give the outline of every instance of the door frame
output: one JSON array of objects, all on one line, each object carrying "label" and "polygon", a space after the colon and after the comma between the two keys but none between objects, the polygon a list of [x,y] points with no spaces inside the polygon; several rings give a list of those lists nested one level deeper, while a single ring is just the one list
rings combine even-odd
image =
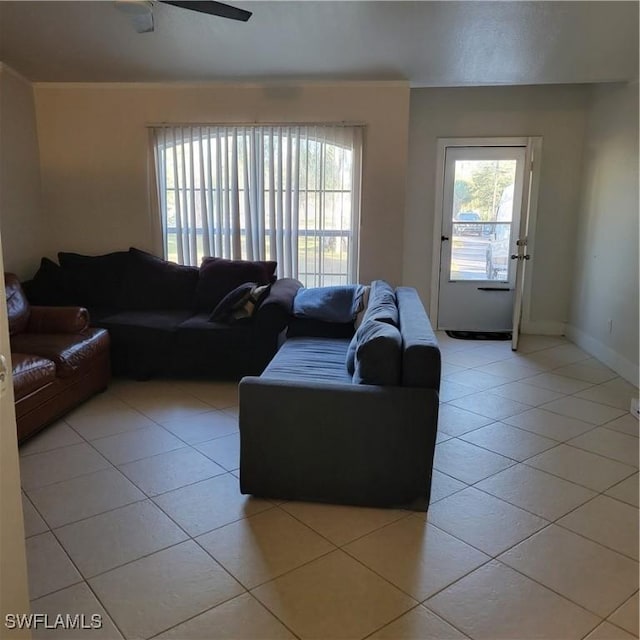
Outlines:
[{"label": "door frame", "polygon": [[0,563],[2,567],[2,579],[0,583],[0,634],[1,638],[31,639],[30,629],[17,627],[10,629],[5,626],[6,614],[29,614],[30,610],[21,486],[13,385],[11,374],[11,358],[3,263],[2,240],[0,235],[0,327],[0,352],[5,356],[9,373],[2,386],[0,401],[0,503],[2,510],[0,521]]},{"label": "door frame", "polygon": [[[533,256],[535,248],[535,230],[536,224],[542,148],[542,136],[516,136],[509,137],[437,138],[437,147],[435,198],[432,244],[432,259],[429,313],[436,327],[438,314],[441,258],[442,213],[444,204],[444,181],[446,149],[454,147],[484,147],[507,146],[522,146],[526,148],[526,162],[530,170],[530,193],[528,211],[523,206],[520,223],[528,213],[528,236],[527,252]],[[535,264],[533,259],[527,266],[523,285],[521,326],[526,328],[530,321],[531,282]]]}]

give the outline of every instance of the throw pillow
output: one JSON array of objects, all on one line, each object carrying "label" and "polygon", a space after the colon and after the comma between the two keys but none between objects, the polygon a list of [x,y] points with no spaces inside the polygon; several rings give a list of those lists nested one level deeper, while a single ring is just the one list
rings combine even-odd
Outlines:
[{"label": "throw pillow", "polygon": [[271,285],[258,285],[254,282],[247,282],[237,287],[226,295],[218,304],[211,314],[208,319],[210,322],[231,323],[240,320],[251,318],[265,298],[269,291]]},{"label": "throw pillow", "polygon": [[249,282],[254,282],[258,285],[264,285],[272,283],[275,279],[276,262],[270,261],[257,261],[231,260],[219,258],[204,258],[201,265],[196,290],[197,307],[199,311],[211,312],[227,294],[242,284]]},{"label": "throw pillow", "polygon": [[293,315],[298,318],[305,318],[329,322],[342,323],[353,322],[362,305],[364,289],[361,285],[348,285],[344,286],[333,286],[301,289],[297,292],[293,306]]}]

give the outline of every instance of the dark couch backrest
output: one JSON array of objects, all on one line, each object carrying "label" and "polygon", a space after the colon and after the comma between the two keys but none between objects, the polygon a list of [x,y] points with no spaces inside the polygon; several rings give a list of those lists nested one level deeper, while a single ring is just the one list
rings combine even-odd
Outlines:
[{"label": "dark couch backrest", "polygon": [[15,335],[24,331],[29,322],[30,310],[29,304],[16,275],[11,273],[5,273],[5,278],[6,300],[10,335]]},{"label": "dark couch backrest", "polygon": [[410,287],[397,287],[396,292],[396,298],[398,307],[400,328],[403,340],[402,355],[402,386],[428,388],[438,391],[440,386],[441,366],[441,358],[437,340],[423,305],[415,289]]}]

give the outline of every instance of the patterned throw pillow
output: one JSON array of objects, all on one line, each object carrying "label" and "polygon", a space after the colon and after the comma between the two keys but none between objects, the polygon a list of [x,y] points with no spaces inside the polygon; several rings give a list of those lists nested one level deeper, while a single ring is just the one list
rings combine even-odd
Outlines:
[{"label": "patterned throw pillow", "polygon": [[247,282],[237,287],[226,295],[218,304],[208,318],[209,322],[214,322],[230,324],[237,321],[251,318],[269,292],[271,285],[259,285],[254,282]]}]

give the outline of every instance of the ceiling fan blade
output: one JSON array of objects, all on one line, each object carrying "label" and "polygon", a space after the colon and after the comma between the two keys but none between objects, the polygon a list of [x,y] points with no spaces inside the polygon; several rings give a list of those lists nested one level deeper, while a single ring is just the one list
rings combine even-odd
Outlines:
[{"label": "ceiling fan blade", "polygon": [[207,0],[160,0],[160,2],[182,8],[209,14],[230,19],[247,22],[252,14],[252,12],[241,9],[219,2]]}]

